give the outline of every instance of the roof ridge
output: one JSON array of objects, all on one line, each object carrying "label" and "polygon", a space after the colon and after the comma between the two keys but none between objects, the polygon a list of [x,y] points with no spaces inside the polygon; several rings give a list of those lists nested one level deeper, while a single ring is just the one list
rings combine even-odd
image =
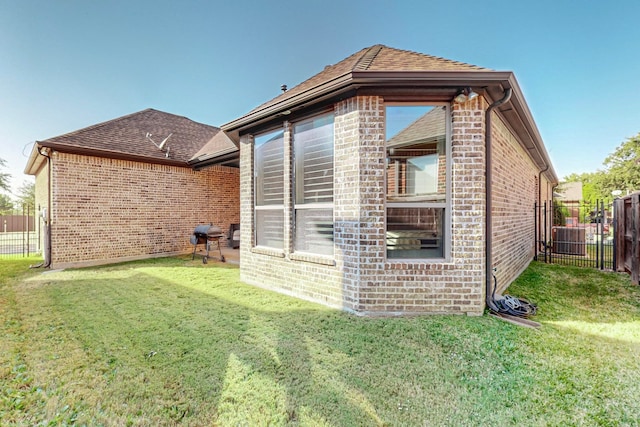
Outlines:
[{"label": "roof ridge", "polygon": [[363,71],[368,69],[373,61],[379,53],[385,46],[381,44],[379,44],[372,46],[366,50],[362,56],[356,63],[353,68],[353,71]]},{"label": "roof ridge", "polygon": [[436,60],[443,61],[448,63],[466,66],[474,67],[474,68],[490,70],[485,67],[479,66],[475,64],[471,64],[466,62],[459,61],[448,58],[443,57],[415,51],[404,49],[389,47],[389,48],[400,52],[404,52],[421,56],[431,58]]},{"label": "roof ridge", "polygon": [[[152,108],[147,108],[147,109],[137,112],[140,113],[146,112],[148,111],[152,111],[163,114],[187,120],[195,124],[210,127],[219,130],[221,129],[217,126],[206,123],[199,122],[192,119],[186,116],[178,114],[176,114]],[[121,117],[124,118],[128,116],[126,116]],[[131,115],[136,114],[135,112]]]}]

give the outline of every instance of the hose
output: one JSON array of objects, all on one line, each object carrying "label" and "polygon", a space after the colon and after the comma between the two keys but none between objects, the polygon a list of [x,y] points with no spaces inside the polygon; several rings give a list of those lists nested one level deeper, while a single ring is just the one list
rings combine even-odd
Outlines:
[{"label": "hose", "polygon": [[491,301],[490,310],[496,313],[506,314],[518,317],[527,318],[536,314],[537,306],[523,298],[517,298],[509,295],[505,295],[500,299],[496,300],[495,295],[497,284],[497,280],[495,270],[492,274],[494,283],[490,301]]}]

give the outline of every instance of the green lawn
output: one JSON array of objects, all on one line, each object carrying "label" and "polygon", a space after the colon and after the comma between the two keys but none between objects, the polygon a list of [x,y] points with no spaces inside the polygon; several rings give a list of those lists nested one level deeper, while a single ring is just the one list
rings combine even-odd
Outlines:
[{"label": "green lawn", "polygon": [[533,264],[508,291],[538,303],[540,330],[521,328],[491,317],[439,316],[374,319],[361,318],[242,284],[236,267],[181,257],[151,260],[105,267],[44,273],[26,268],[35,260],[0,261],[0,425],[246,425],[365,426],[640,425],[640,289],[631,285],[628,276],[577,268]]}]

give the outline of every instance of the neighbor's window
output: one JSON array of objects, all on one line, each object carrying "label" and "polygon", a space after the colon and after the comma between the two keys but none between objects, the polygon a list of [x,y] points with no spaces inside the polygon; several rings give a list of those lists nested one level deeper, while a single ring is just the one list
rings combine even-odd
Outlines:
[{"label": "neighbor's window", "polygon": [[256,245],[280,249],[284,249],[284,139],[282,130],[255,136],[254,167],[255,221],[254,225]]},{"label": "neighbor's window", "polygon": [[387,186],[386,233],[387,255],[388,259],[412,259],[445,258],[447,193],[448,166],[447,157],[447,126],[449,114],[447,106],[415,106],[386,106],[386,151],[387,161],[386,168]]},{"label": "neighbor's window", "polygon": [[295,124],[293,129],[294,169],[294,206],[295,214],[294,247],[296,251],[327,255],[333,255],[333,206],[334,136],[333,115],[329,114],[303,121]]}]

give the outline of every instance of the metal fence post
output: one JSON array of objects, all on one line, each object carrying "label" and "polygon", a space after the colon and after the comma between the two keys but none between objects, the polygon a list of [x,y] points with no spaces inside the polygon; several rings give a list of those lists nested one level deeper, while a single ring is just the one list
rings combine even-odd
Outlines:
[{"label": "metal fence post", "polygon": [[31,206],[27,204],[27,219],[26,217],[27,225],[27,256],[31,255],[30,254],[31,234],[30,236],[31,226]]},{"label": "metal fence post", "polygon": [[544,240],[543,245],[544,243],[544,262],[546,263],[548,262],[547,257],[548,244],[546,243],[548,242],[547,235],[547,223],[548,225],[547,216],[547,201],[545,201],[544,204],[543,218],[544,220],[544,228],[543,232]]},{"label": "metal fence post", "polygon": [[633,283],[637,285],[640,284],[640,257],[639,232],[638,228],[640,225],[640,192],[631,196],[631,216],[632,214],[631,223],[632,232],[631,251],[631,278]]},{"label": "metal fence post", "polygon": [[538,211],[538,207],[537,202],[538,201],[534,202],[534,260],[536,261],[538,260],[539,244],[538,216],[539,214]]},{"label": "metal fence post", "polygon": [[619,204],[618,199],[614,199],[612,203],[612,214],[613,222],[612,220],[613,231],[612,235],[613,239],[612,241],[613,245],[612,250],[612,271],[618,271],[617,266],[618,268],[618,258],[617,260],[618,252],[618,214]]}]

